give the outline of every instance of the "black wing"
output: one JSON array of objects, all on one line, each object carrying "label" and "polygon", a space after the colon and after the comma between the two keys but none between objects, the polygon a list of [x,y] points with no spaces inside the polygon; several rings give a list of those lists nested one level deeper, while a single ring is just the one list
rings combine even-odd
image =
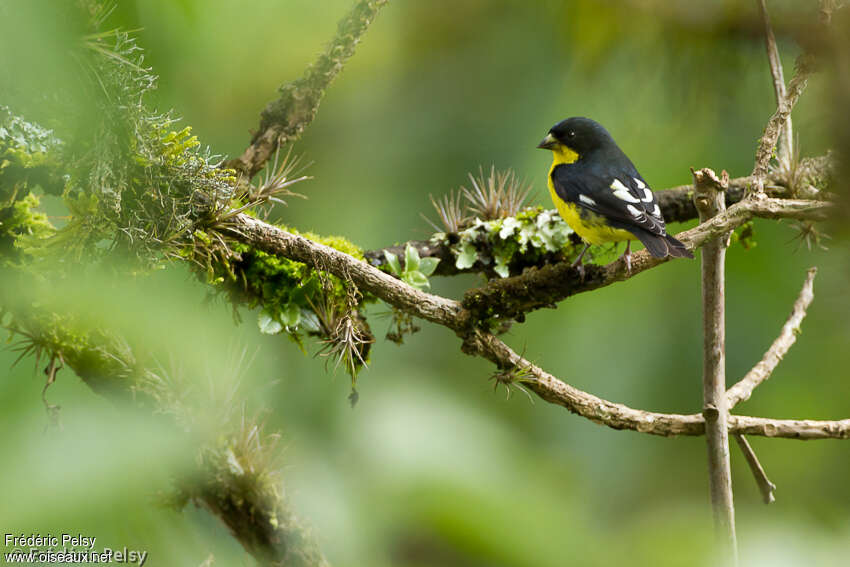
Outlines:
[{"label": "black wing", "polygon": [[556,191],[561,198],[591,212],[604,217],[612,227],[633,231],[645,231],[653,235],[662,236],[666,235],[665,223],[662,216],[655,196],[636,171],[620,171],[615,174],[608,171],[600,171],[589,168],[578,162],[574,164],[561,164],[552,171],[552,180]]}]

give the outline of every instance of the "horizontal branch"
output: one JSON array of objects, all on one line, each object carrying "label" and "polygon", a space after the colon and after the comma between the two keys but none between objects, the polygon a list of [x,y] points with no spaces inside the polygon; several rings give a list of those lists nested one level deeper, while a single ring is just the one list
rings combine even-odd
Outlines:
[{"label": "horizontal branch", "polygon": [[[628,279],[669,259],[654,258],[644,250],[632,254],[631,271],[627,271],[623,262],[618,260],[604,266],[584,265],[584,274],[567,262],[529,269],[521,275],[492,281],[481,287],[470,290],[464,295],[463,306],[471,312],[474,318],[482,320],[497,316],[510,319],[522,318],[524,314],[543,307],[547,307],[576,294],[590,291]],[[824,201],[780,199],[766,197],[762,195],[735,204],[722,213],[702,224],[676,235],[691,251],[697,249],[709,238],[730,232],[754,217],[777,219],[787,218],[796,219],[823,220],[834,205]]]},{"label": "horizontal branch", "polygon": [[[798,167],[798,173],[803,173],[792,180],[784,171],[768,172],[765,194],[772,197],[813,196],[823,197],[824,193],[811,185],[822,185],[824,181],[830,178],[835,161],[828,155],[803,159]],[[414,240],[398,245],[367,251],[363,254],[367,261],[374,266],[382,266],[386,264],[385,252],[391,252],[402,259],[407,244],[418,250],[419,257],[432,257],[441,260],[433,274],[439,276],[452,276],[463,273],[476,273],[484,271],[489,267],[478,262],[467,268],[458,269],[456,265],[456,253],[444,240],[439,242],[435,240]],[[670,188],[655,191],[663,217],[669,223],[692,221],[697,218],[697,213],[693,200],[693,185],[681,185]],[[531,250],[514,254],[515,263],[523,268],[535,266],[539,267],[560,262],[565,259],[557,254],[539,254]],[[730,179],[725,195],[727,208],[742,200],[753,183],[753,177],[748,176]]]},{"label": "horizontal branch", "polygon": [[[398,245],[364,252],[364,256],[369,263],[377,267],[386,264],[385,252],[393,253],[398,257],[403,257],[405,248],[409,245],[417,249],[420,257],[432,257],[441,259],[433,275],[450,276],[462,273],[473,273],[481,271],[480,264],[464,269],[457,269],[455,261],[455,255],[448,245],[427,240],[417,240]],[[669,222],[685,222],[697,218],[697,213],[693,201],[693,185],[681,185],[669,189],[661,190],[655,192],[663,217]],[[726,192],[727,206],[739,202],[744,196],[751,183],[751,177],[742,177],[730,180],[728,192]],[[541,257],[536,265],[541,266],[549,264],[554,255]],[[779,184],[781,179],[777,178],[771,181]],[[781,189],[778,193],[784,193]]]},{"label": "horizontal branch", "polygon": [[807,310],[813,299],[813,282],[817,272],[817,268],[811,268],[808,273],[799,295],[793,306],[791,314],[783,326],[779,335],[774,341],[761,359],[742,379],[727,390],[726,394],[729,407],[732,408],[740,402],[747,400],[758,385],[767,380],[788,351],[795,342]]}]

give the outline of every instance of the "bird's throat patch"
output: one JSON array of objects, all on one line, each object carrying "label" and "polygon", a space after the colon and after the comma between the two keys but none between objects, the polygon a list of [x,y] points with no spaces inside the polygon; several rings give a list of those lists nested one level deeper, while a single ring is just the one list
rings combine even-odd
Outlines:
[{"label": "bird's throat patch", "polygon": [[553,167],[562,164],[569,164],[573,163],[579,159],[579,154],[564,144],[558,144],[557,146],[551,149],[553,156]]}]

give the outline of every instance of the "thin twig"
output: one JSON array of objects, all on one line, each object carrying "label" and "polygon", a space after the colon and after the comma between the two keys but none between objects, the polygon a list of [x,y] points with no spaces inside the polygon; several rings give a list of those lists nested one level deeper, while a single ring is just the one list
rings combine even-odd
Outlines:
[{"label": "thin twig", "polygon": [[758,486],[765,504],[772,504],[775,500],[775,495],[776,485],[769,480],[764,469],[752,448],[744,435],[735,433],[734,437],[738,445],[745,457]]},{"label": "thin twig", "polygon": [[730,408],[749,398],[756,387],[769,378],[777,366],[795,342],[800,331],[800,326],[813,299],[813,282],[818,269],[813,267],[808,270],[806,279],[794,304],[790,315],[783,326],[779,335],[774,341],[759,362],[739,381],[727,390],[726,397]]},{"label": "thin twig", "polygon": [[[773,81],[776,104],[777,108],[786,97],[786,88],[782,66],[775,37],[768,14],[765,0],[758,0],[758,4],[765,31],[765,42],[769,65]],[[785,169],[789,168],[793,154],[793,145],[792,124],[790,114],[783,123],[779,139],[778,150],[778,160],[781,166]]]}]

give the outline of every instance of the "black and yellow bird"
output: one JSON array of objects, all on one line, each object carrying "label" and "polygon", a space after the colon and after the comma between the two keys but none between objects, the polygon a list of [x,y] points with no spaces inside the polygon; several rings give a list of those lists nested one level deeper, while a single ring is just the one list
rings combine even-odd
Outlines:
[{"label": "black and yellow bird", "polygon": [[667,234],[664,221],[656,197],[630,160],[618,146],[605,128],[590,118],[574,117],[562,121],[552,127],[537,147],[553,151],[553,162],[549,172],[548,183],[551,197],[560,214],[567,223],[586,243],[575,264],[580,266],[581,259],[589,246],[613,242],[628,241],[623,257],[627,270],[631,270],[630,244],[633,239],[639,239],[652,255],[659,258],[668,256],[693,258],[693,254],[678,240]]}]

